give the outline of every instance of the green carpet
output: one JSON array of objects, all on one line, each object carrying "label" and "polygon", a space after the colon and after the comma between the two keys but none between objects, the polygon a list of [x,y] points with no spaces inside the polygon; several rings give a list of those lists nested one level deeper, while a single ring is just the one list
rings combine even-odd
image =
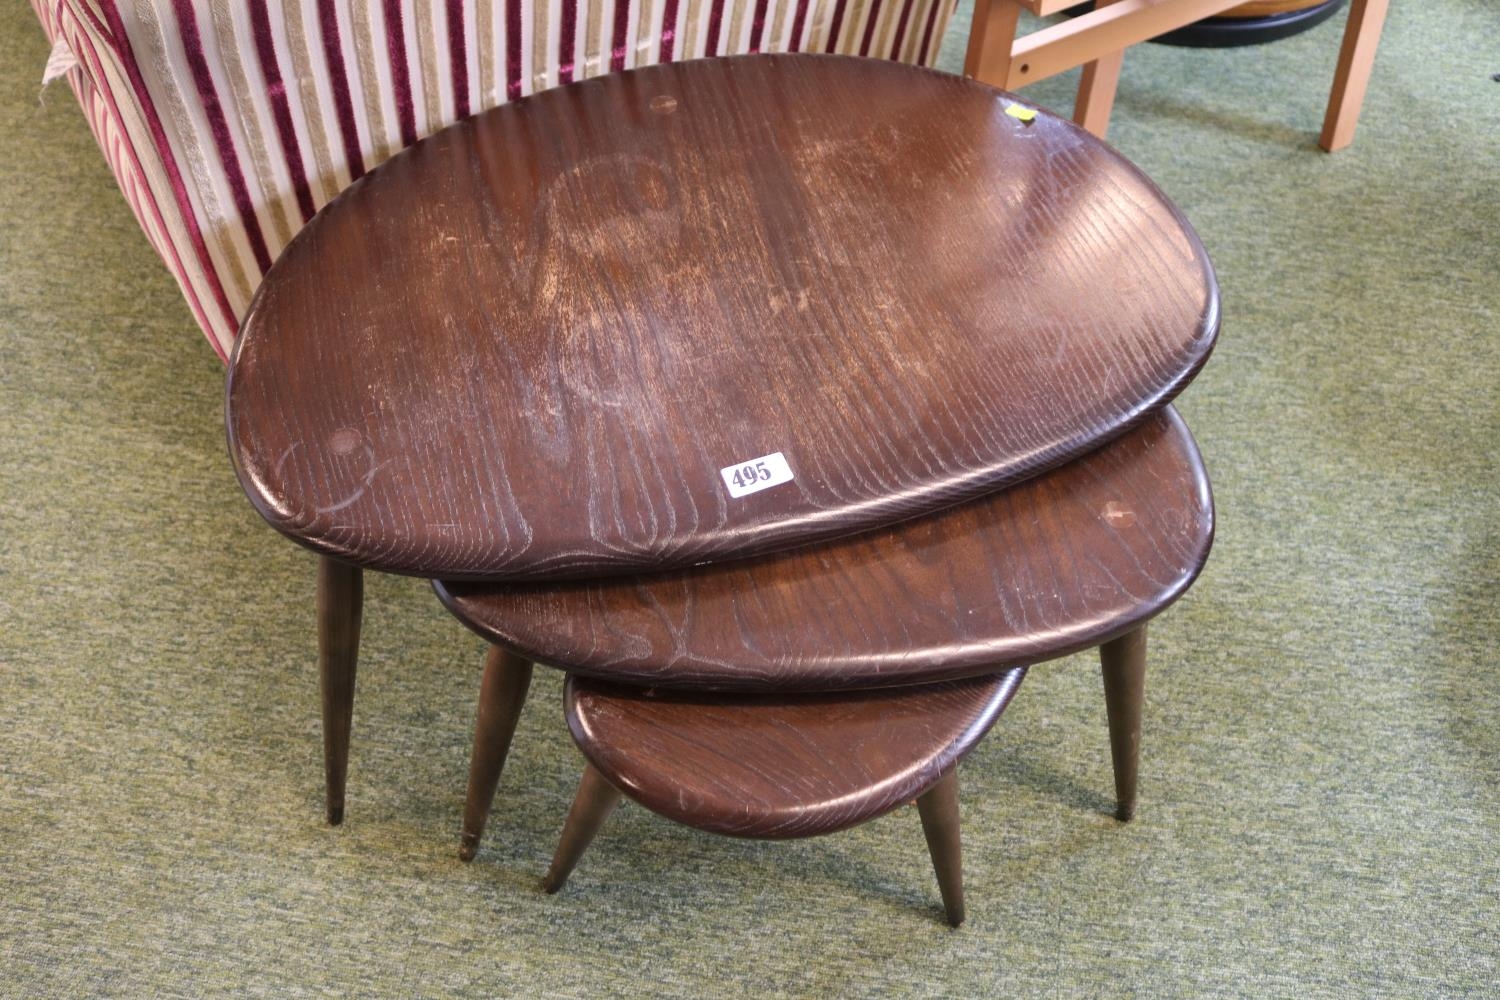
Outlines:
[{"label": "green carpet", "polygon": [[[264,526],[235,485],[221,431],[222,370],[126,209],[67,89],[37,90],[47,45],[22,1],[0,12],[0,918],[0,996],[837,996],[1494,997],[1500,960],[1500,611],[1500,82],[1500,21],[1492,0],[1395,3],[1355,146],[1332,157],[1313,148],[1343,18],[1276,46],[1223,52],[1142,47],[1128,56],[1111,138],[1183,206],[1219,267],[1226,317],[1219,351],[1181,401],[1213,474],[1220,517],[1217,547],[1197,588],[1154,626],[1140,817],[1126,826],[1108,817],[1110,777],[1097,665],[1083,656],[1041,667],[964,770],[969,924],[946,929],[914,810],[904,810],[846,834],[787,844],[742,843],[693,833],[628,805],[615,815],[560,897],[536,891],[581,767],[561,720],[558,675],[540,671],[483,851],[465,866],[455,850],[482,649],[414,579],[370,578],[347,824],[323,827],[310,557]],[[1026,96],[1067,109],[1069,77]],[[947,45],[948,66],[961,59],[964,16]]]}]

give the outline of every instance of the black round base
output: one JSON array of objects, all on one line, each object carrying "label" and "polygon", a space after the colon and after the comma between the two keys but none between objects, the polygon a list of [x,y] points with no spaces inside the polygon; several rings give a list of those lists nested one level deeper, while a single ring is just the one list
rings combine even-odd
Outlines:
[{"label": "black round base", "polygon": [[1267,43],[1291,36],[1314,27],[1330,17],[1344,5],[1347,0],[1327,0],[1309,8],[1255,18],[1233,18],[1217,17],[1207,18],[1153,39],[1156,43],[1186,47],[1225,48]]}]

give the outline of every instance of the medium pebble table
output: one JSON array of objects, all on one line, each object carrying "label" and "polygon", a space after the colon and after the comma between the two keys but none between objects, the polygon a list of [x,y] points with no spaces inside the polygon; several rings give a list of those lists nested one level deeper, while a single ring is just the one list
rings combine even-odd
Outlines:
[{"label": "medium pebble table", "polygon": [[639,576],[544,584],[437,584],[438,594],[458,618],[494,644],[485,669],[460,854],[471,859],[477,849],[530,681],[532,656],[570,672],[565,715],[588,764],[545,886],[559,888],[622,792],[654,811],[700,829],[760,839],[811,836],[850,827],[916,798],[951,924],[963,921],[955,766],[997,720],[1029,665],[1100,646],[1119,819],[1134,814],[1145,675],[1145,623],[1186,592],[1207,557],[1213,534],[1213,507],[1199,453],[1181,419],[1168,407],[1125,436],[1062,468],[962,506],[848,539],[732,563]]}]

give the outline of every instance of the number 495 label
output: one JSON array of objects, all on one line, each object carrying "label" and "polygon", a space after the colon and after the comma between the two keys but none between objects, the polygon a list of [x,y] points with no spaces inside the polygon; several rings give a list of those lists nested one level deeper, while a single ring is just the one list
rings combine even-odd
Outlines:
[{"label": "number 495 label", "polygon": [[739,498],[792,480],[794,476],[782,453],[778,452],[721,469],[720,473],[732,498]]}]

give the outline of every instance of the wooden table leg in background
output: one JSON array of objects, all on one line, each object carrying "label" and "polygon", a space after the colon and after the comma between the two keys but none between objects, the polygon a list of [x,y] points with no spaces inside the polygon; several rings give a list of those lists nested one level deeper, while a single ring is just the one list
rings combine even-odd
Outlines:
[{"label": "wooden table leg in background", "polygon": [[1135,816],[1146,660],[1146,627],[1141,627],[1102,645],[1100,651],[1117,798],[1117,818],[1125,822]]},{"label": "wooden table leg in background", "polygon": [[329,824],[338,825],[343,820],[357,660],[360,637],[363,589],[361,568],[320,556],[317,577],[317,607],[326,791],[326,817]]},{"label": "wooden table leg in background", "polygon": [[[1075,100],[1073,119],[1075,123],[1101,139],[1105,137],[1122,69],[1124,54],[1123,48],[1084,65]],[[1103,6],[1116,0],[1098,0],[1097,6]]]},{"label": "wooden table leg in background", "polygon": [[1352,0],[1319,145],[1328,152],[1335,152],[1351,143],[1368,86],[1378,43],[1390,0]]}]

